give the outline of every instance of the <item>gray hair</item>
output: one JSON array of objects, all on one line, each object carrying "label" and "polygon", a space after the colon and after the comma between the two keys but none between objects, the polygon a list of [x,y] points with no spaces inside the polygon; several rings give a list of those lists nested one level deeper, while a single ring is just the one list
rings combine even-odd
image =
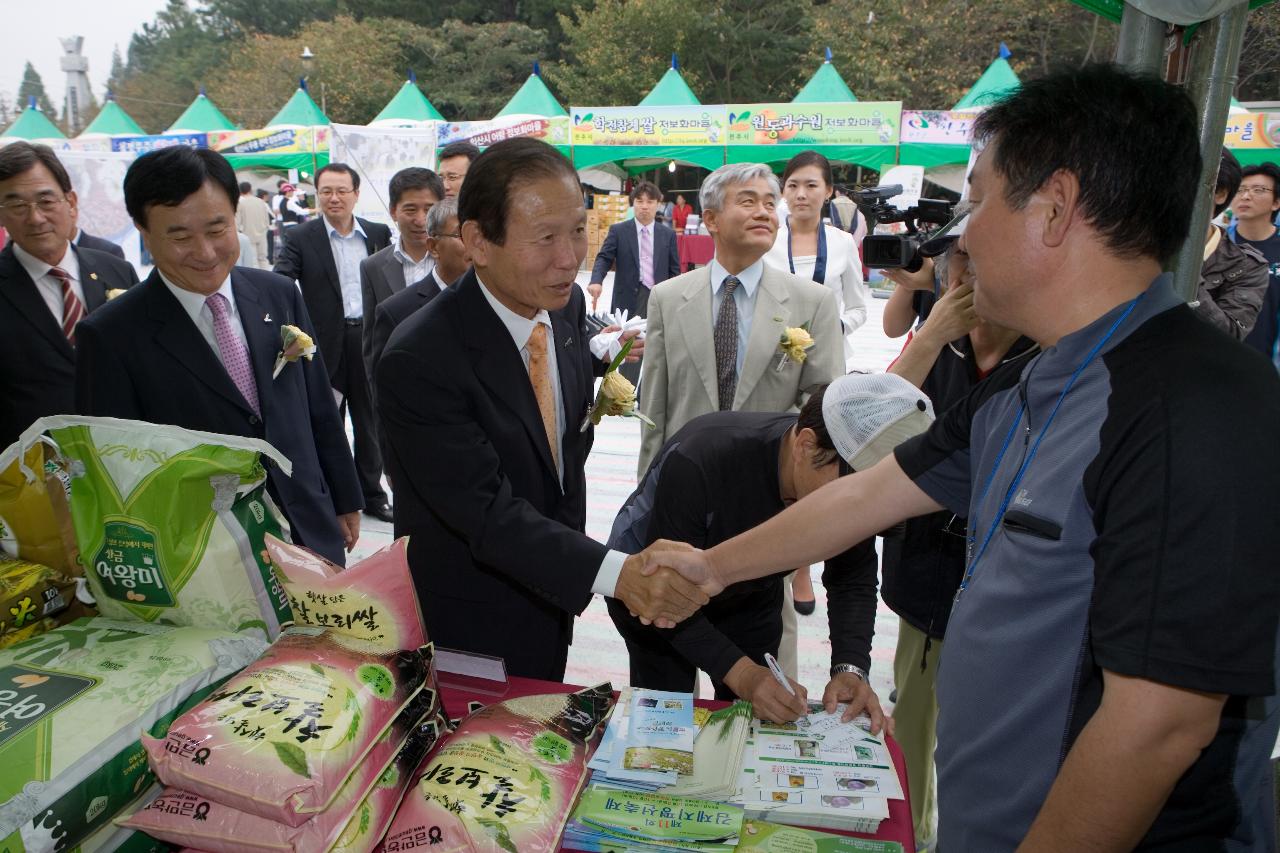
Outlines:
[{"label": "gray hair", "polygon": [[427,215],[426,226],[428,236],[435,237],[440,236],[446,223],[449,218],[457,218],[458,214],[457,199],[449,197],[441,200],[433,205]]},{"label": "gray hair", "polygon": [[777,178],[767,165],[754,163],[740,163],[722,166],[714,171],[703,183],[699,192],[699,200],[702,211],[712,210],[719,211],[723,209],[725,199],[729,186],[763,178],[767,180],[776,198],[781,198],[781,189]]}]

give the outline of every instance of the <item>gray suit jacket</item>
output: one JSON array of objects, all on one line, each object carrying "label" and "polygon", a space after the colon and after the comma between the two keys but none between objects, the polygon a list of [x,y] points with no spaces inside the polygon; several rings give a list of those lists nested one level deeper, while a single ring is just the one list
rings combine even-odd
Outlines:
[{"label": "gray suit jacket", "polygon": [[376,308],[387,299],[405,289],[403,266],[394,254],[395,242],[362,260],[360,264],[360,274],[364,323],[362,331],[362,353],[366,372],[372,384],[374,359],[373,346],[373,328]]},{"label": "gray suit jacket", "polygon": [[[834,292],[827,287],[766,265],[757,291],[749,340],[732,407],[736,411],[784,412],[797,410],[814,388],[832,381],[844,373],[841,329]],[[719,409],[714,347],[710,269],[708,265],[654,286],[650,296],[640,395],[640,409],[657,424],[654,429],[643,428],[638,475],[642,477],[666,440],[693,418]],[[779,343],[785,328],[806,324],[815,342],[802,365],[789,360],[779,372]]]}]

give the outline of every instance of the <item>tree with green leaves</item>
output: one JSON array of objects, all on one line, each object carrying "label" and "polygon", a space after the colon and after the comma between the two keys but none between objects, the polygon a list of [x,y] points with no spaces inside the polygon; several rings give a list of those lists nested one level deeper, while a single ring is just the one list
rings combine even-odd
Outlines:
[{"label": "tree with green leaves", "polygon": [[25,66],[22,80],[19,87],[15,104],[17,112],[27,108],[32,96],[36,97],[36,103],[40,110],[52,121],[57,121],[57,115],[47,95],[41,75],[36,70],[29,60]]},{"label": "tree with green leaves", "polygon": [[583,104],[635,104],[664,73],[671,53],[678,52],[688,85],[707,103],[790,99],[803,81],[805,57],[821,55],[821,47],[816,40],[811,0],[778,0],[770,5],[748,0],[600,0],[591,8],[577,7],[572,15],[559,16],[565,35],[565,59],[550,68],[548,76],[571,102]]}]

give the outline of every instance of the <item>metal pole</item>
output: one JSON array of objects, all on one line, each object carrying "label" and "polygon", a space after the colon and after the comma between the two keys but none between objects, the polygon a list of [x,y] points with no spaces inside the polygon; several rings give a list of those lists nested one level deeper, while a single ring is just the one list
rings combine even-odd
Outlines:
[{"label": "metal pole", "polygon": [[1213,201],[1231,95],[1235,86],[1248,13],[1248,3],[1243,1],[1200,27],[1193,45],[1187,79],[1188,91],[1197,107],[1200,126],[1200,146],[1203,163],[1188,236],[1173,262],[1175,292],[1188,301],[1195,300],[1203,258],[1203,250],[1212,213]]},{"label": "metal pole", "polygon": [[1167,23],[1140,11],[1127,2],[1123,11],[1115,58],[1116,62],[1135,70],[1149,71],[1163,77],[1161,63],[1165,55],[1164,47]]}]

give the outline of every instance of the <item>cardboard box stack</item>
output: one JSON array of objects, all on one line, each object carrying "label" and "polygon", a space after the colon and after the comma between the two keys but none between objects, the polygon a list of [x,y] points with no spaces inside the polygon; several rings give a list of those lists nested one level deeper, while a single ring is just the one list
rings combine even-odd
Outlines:
[{"label": "cardboard box stack", "polygon": [[593,199],[593,207],[587,211],[587,223],[588,249],[584,264],[584,269],[591,269],[596,257],[607,236],[610,227],[626,218],[629,207],[629,199],[627,195],[618,193],[594,194]]}]

